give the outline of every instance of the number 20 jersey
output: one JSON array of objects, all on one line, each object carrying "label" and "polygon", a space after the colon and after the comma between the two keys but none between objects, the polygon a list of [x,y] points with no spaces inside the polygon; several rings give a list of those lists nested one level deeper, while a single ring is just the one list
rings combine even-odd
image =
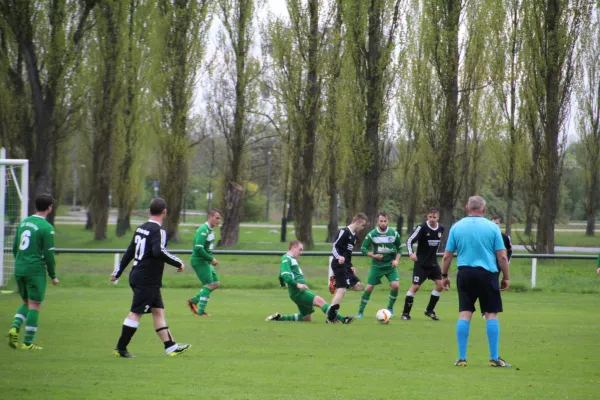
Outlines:
[{"label": "number 20 jersey", "polygon": [[130,284],[142,286],[162,287],[162,278],[165,262],[178,268],[183,264],[181,260],[167,251],[167,237],[165,229],[158,223],[150,220],[138,227],[135,231],[131,242],[119,265],[118,269],[112,274],[118,278],[121,276],[128,264],[133,260],[133,267],[130,274],[129,279]]}]

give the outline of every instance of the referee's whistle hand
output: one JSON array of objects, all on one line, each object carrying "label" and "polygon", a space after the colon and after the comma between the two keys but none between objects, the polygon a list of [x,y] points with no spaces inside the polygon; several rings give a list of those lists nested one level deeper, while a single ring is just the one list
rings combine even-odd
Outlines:
[{"label": "referee's whistle hand", "polygon": [[507,279],[502,279],[500,287],[500,291],[504,291],[508,289],[509,287],[509,280]]}]

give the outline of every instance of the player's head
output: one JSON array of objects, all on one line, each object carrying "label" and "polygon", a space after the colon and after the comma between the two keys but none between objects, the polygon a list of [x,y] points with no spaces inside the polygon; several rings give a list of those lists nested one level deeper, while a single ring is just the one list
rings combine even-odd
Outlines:
[{"label": "player's head", "polygon": [[435,208],[431,208],[428,212],[427,217],[427,221],[431,224],[437,224],[437,223],[439,220],[440,214],[439,209]]},{"label": "player's head", "polygon": [[491,218],[491,221],[498,225],[499,226],[500,226],[502,222],[502,218],[501,217],[496,215]]},{"label": "player's head", "polygon": [[359,213],[354,216],[352,220],[351,225],[353,225],[354,229],[355,232],[359,232],[363,230],[366,225],[368,220],[366,215],[363,213]]},{"label": "player's head", "polygon": [[472,214],[482,215],[485,213],[486,209],[486,203],[484,199],[480,196],[477,195],[469,197],[466,207],[467,214],[471,215]]},{"label": "player's head", "polygon": [[298,257],[302,254],[304,247],[303,248],[303,243],[299,240],[291,240],[289,244],[289,253],[294,257]]},{"label": "player's head", "polygon": [[377,224],[379,228],[382,232],[386,230],[388,226],[389,220],[388,214],[384,212],[380,212],[377,216]]},{"label": "player's head", "polygon": [[161,216],[165,216],[167,212],[167,205],[165,200],[161,198],[153,198],[150,204],[150,212],[151,216],[157,217]]},{"label": "player's head", "polygon": [[220,224],[222,218],[222,214],[220,210],[216,208],[213,208],[209,210],[207,219],[209,224],[213,227],[218,227]]},{"label": "player's head", "polygon": [[51,195],[47,194],[42,194],[38,196],[37,196],[35,200],[35,206],[37,211],[40,212],[51,212],[53,204],[53,198]]}]

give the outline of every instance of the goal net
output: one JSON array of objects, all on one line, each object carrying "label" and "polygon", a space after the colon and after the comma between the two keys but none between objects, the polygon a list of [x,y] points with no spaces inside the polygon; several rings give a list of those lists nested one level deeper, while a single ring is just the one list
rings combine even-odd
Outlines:
[{"label": "goal net", "polygon": [[1,148],[0,153],[0,243],[2,246],[2,251],[0,251],[0,287],[6,287],[11,281],[14,270],[13,243],[17,227],[21,220],[27,217],[28,211],[28,183],[29,167],[28,160],[10,159],[6,159],[6,150]]}]

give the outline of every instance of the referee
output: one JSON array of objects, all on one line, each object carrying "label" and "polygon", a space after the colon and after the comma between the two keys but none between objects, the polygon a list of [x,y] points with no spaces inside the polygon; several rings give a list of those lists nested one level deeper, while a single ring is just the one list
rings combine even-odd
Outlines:
[{"label": "referee", "polygon": [[[486,326],[490,356],[489,365],[493,367],[512,367],[498,356],[499,335],[500,331],[496,314],[503,311],[500,291],[508,289],[509,285],[509,268],[505,248],[499,227],[494,223],[483,217],[486,210],[485,200],[479,196],[471,196],[466,207],[468,216],[460,220],[451,228],[442,263],[442,273],[444,289],[448,290],[450,286],[448,272],[455,250],[457,254],[458,273],[457,278],[457,287],[459,299],[459,318],[456,330],[459,354],[454,366],[467,367],[467,358],[466,354],[471,320],[475,307],[475,303],[479,298],[480,310],[486,314]],[[502,282],[498,283],[499,267],[502,271]]]},{"label": "referee", "polygon": [[122,332],[114,351],[115,355],[125,358],[133,358],[134,356],[128,352],[127,347],[138,327],[142,314],[151,313],[156,333],[163,342],[167,356],[173,357],[183,353],[189,348],[189,344],[179,345],[175,342],[166,323],[164,315],[164,307],[161,293],[162,279],[165,262],[177,268],[177,272],[182,272],[185,267],[182,261],[167,250],[166,230],[162,227],[162,222],[167,213],[167,204],[162,198],[156,198],[151,201],[150,208],[150,219],[135,230],[132,240],[118,267],[111,275],[111,281],[116,281],[121,275],[129,263],[133,260],[133,267],[129,276],[129,282],[133,292],[133,298],[130,312],[123,323]]}]

